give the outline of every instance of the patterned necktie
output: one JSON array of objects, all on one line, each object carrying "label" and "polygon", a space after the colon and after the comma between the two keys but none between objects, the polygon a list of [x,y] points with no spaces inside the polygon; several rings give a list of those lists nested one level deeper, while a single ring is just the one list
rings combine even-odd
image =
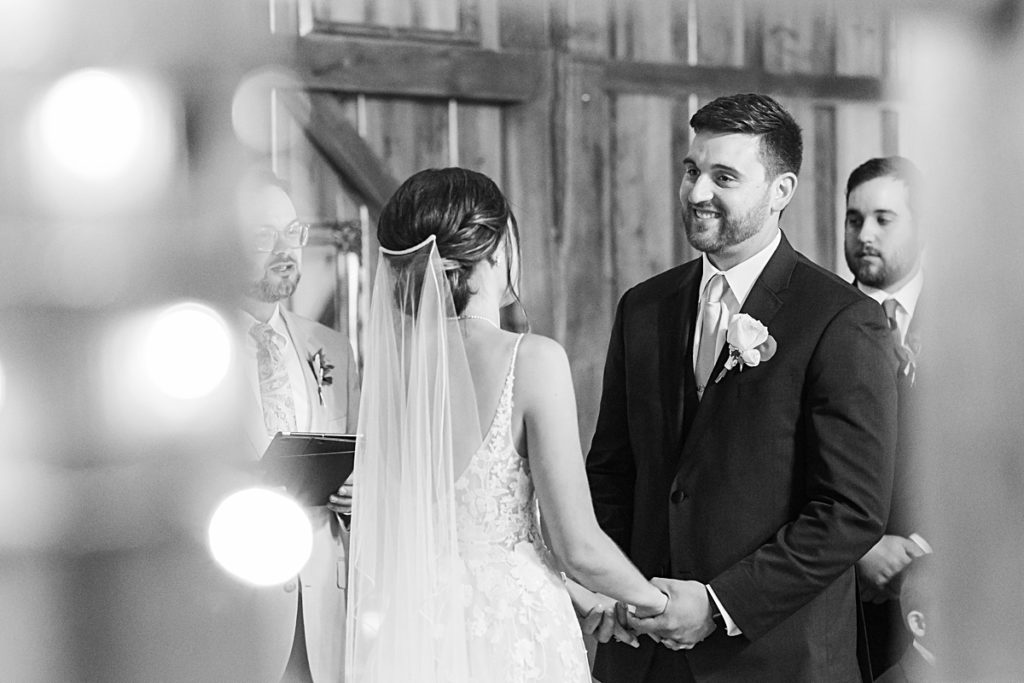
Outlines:
[{"label": "patterned necktie", "polygon": [[723,274],[717,273],[709,281],[705,289],[705,295],[702,302],[702,311],[703,321],[695,368],[695,379],[697,384],[698,398],[702,396],[718,356],[717,341],[721,319],[722,307],[721,301],[726,288],[726,281]]},{"label": "patterned necktie", "polygon": [[294,402],[283,352],[287,340],[267,323],[255,323],[250,329],[249,333],[257,342],[257,360],[260,392],[264,422],[268,435],[273,435],[280,431],[285,432],[295,431],[296,419]]}]

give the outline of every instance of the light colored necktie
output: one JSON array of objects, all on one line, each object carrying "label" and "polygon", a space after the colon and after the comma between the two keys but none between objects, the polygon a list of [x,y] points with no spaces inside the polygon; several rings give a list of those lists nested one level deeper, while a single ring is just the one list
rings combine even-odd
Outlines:
[{"label": "light colored necktie", "polygon": [[699,398],[703,394],[718,356],[717,341],[721,321],[722,307],[721,300],[724,294],[727,284],[723,274],[717,273],[709,281],[705,288],[705,292],[702,301],[702,326],[695,368],[695,377]]},{"label": "light colored necktie", "polygon": [[296,422],[295,407],[283,352],[286,344],[285,338],[266,323],[255,323],[250,329],[249,333],[257,342],[257,361],[261,399],[264,422],[268,435],[273,435],[280,431],[285,432],[295,431]]},{"label": "light colored necktie", "polygon": [[890,330],[897,348],[902,347],[902,335],[896,315],[899,304],[897,300],[893,298],[889,298],[883,301],[882,306],[888,321]]}]

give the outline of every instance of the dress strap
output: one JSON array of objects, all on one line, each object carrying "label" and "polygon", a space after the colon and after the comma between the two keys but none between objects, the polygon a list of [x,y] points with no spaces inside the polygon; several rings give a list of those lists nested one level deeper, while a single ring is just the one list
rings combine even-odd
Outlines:
[{"label": "dress strap", "polygon": [[499,400],[495,421],[497,424],[499,432],[507,432],[511,416],[512,401],[515,376],[515,369],[518,351],[521,342],[525,334],[520,334],[515,341],[508,370]]}]

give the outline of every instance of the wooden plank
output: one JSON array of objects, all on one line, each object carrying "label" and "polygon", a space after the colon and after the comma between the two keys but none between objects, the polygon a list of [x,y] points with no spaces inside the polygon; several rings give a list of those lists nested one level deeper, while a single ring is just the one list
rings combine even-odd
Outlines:
[{"label": "wooden plank", "polygon": [[434,30],[443,30],[456,32],[461,30],[460,17],[462,10],[462,0],[412,0],[413,12],[413,26]]},{"label": "wooden plank", "polygon": [[[552,132],[555,64],[553,60],[550,68],[544,70],[545,77],[538,90],[539,96],[528,103],[508,107],[504,114],[504,150],[505,165],[503,190],[512,204],[519,225],[523,258],[521,296],[531,328],[538,333],[558,338],[554,318],[553,298],[562,284],[556,283],[552,264],[556,223],[554,208],[555,197],[559,196],[560,186],[555,182],[553,167],[555,145]],[[520,330],[527,318],[520,313],[509,313],[506,308],[506,315]]]},{"label": "wooden plank", "polygon": [[[835,193],[837,206],[835,220],[837,234],[843,222],[845,213],[845,185],[850,173],[858,166],[869,159],[883,155],[881,113],[878,104],[837,104],[836,109],[836,124],[835,128],[837,188]],[[835,251],[837,270],[843,277],[852,276],[846,267],[843,252],[842,240],[837,240]]]},{"label": "wooden plank", "polygon": [[333,95],[325,93],[309,93],[307,97],[294,92],[282,92],[282,96],[293,115],[302,125],[311,142],[321,153],[335,171],[355,189],[376,213],[399,184],[381,160],[360,136],[358,132],[346,118],[345,108]]},{"label": "wooden plank", "polygon": [[622,95],[615,98],[611,162],[611,220],[610,225],[614,296],[618,297],[629,287],[673,265],[675,242],[672,229],[678,203],[676,198],[678,186],[673,187],[672,147],[664,142],[672,136],[675,101],[670,98],[647,96]]},{"label": "wooden plank", "polygon": [[564,90],[564,117],[557,122],[564,127],[564,160],[560,168],[565,178],[565,200],[561,207],[555,239],[556,258],[552,264],[554,282],[563,284],[554,295],[556,330],[568,353],[577,393],[581,433],[586,444],[596,423],[604,364],[615,305],[614,294],[611,285],[613,273],[608,230],[609,220],[608,164],[609,102],[601,87],[601,68],[578,64],[569,64]]},{"label": "wooden plank", "polygon": [[860,2],[842,2],[836,4],[837,17],[836,26],[836,73],[846,75],[882,76],[883,72],[883,63],[885,55],[885,27],[887,23],[887,13],[879,0],[860,0]]},{"label": "wooden plank", "polygon": [[503,150],[502,113],[500,108],[492,105],[459,104],[457,107],[458,135],[457,149],[458,153],[457,165],[481,172],[493,179],[499,186],[503,186]]},{"label": "wooden plank", "polygon": [[551,3],[547,0],[493,0],[498,3],[500,36],[500,45],[505,49],[546,49],[552,46],[552,28]]},{"label": "wooden plank", "polygon": [[726,67],[692,67],[683,65],[640,62],[608,62],[605,69],[603,87],[612,91],[624,93],[673,94],[685,95],[694,92],[711,97],[739,92],[763,92],[781,96],[826,99],[880,101],[885,94],[885,83],[878,78],[804,74],[780,74]]},{"label": "wooden plank", "polygon": [[612,0],[552,0],[554,38],[553,42],[554,46],[577,55],[583,55],[591,57],[610,57]]},{"label": "wooden plank", "polygon": [[836,272],[841,272],[843,235],[843,222],[840,217],[845,214],[845,202],[839,207],[838,203],[844,193],[845,177],[841,180],[837,177],[836,154],[836,109],[830,105],[818,105],[813,108],[814,124],[810,135],[804,135],[813,139],[814,147],[810,170],[816,179],[815,206],[815,218],[818,231],[817,248],[813,258],[825,267]]},{"label": "wooden plank", "polygon": [[743,0],[696,0],[697,34],[697,64],[708,66],[729,66],[738,68],[744,66],[745,36],[745,20]]},{"label": "wooden plank", "polygon": [[647,0],[641,3],[631,2],[627,0],[617,0],[613,6],[615,42],[612,48],[615,56],[620,59],[662,62],[672,62],[675,56],[673,24],[679,3],[668,0]]},{"label": "wooden plank", "polygon": [[374,150],[384,165],[400,182],[419,170],[449,166],[449,148],[448,101],[425,101],[367,98],[366,144]]},{"label": "wooden plank", "polygon": [[[817,169],[814,164],[817,142],[814,134],[815,124],[813,104],[808,100],[796,98],[779,98],[780,104],[790,113],[801,128],[804,147],[802,168],[798,175],[798,186],[793,199],[781,217],[781,226],[794,247],[816,262],[826,267],[831,267],[832,251],[826,252],[824,261],[819,251],[817,206],[816,202],[820,186]],[[826,225],[832,230],[831,221]]]},{"label": "wooden plank", "polygon": [[675,199],[673,217],[673,259],[675,263],[684,263],[700,255],[689,243],[682,220],[681,204],[678,196],[683,174],[683,162],[689,151],[692,133],[689,121],[701,102],[695,97],[679,97],[675,100],[672,116],[671,146],[672,154],[672,185]]},{"label": "wooden plank", "polygon": [[811,2],[807,0],[792,0],[788,2],[775,2],[763,13],[764,31],[764,63],[766,71],[784,74],[795,73],[834,74],[835,58],[834,40],[835,24],[834,8],[832,3]]},{"label": "wooden plank", "polygon": [[534,96],[544,63],[542,54],[522,52],[499,52],[455,45],[405,43],[396,41],[311,35],[298,40],[298,69],[311,89],[407,97],[433,97],[466,99],[483,102],[523,102]]}]

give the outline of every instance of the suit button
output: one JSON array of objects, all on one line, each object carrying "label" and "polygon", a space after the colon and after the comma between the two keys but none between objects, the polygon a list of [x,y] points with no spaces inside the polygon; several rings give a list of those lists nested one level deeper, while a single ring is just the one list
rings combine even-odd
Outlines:
[{"label": "suit button", "polygon": [[681,503],[685,498],[685,494],[680,490],[676,490],[671,493],[670,498],[671,502],[675,504]]},{"label": "suit button", "polygon": [[285,592],[288,593],[295,591],[297,587],[297,580],[293,579],[285,583],[283,587]]}]

